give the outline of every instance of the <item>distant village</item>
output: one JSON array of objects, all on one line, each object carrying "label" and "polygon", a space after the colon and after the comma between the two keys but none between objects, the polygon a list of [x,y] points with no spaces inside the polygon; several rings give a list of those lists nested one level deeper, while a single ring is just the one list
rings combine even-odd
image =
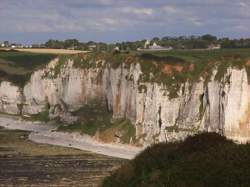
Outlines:
[{"label": "distant village", "polygon": [[3,41],[5,42],[0,42],[0,47],[3,48],[8,48],[12,49],[19,48],[46,48],[45,44],[38,44],[26,45],[14,43],[10,43],[9,41]]},{"label": "distant village", "polygon": [[[155,42],[154,41],[152,45],[151,44],[152,42],[150,40],[146,40],[145,45],[144,43],[144,48],[139,48],[136,50],[141,51],[169,51],[175,49],[172,46],[164,47],[160,45],[159,45]],[[210,44],[206,49],[212,50],[215,49],[220,49],[221,47],[221,45],[219,44]],[[184,47],[181,49],[185,49]]]},{"label": "distant village", "polygon": [[[27,45],[16,43],[12,43],[8,41],[0,42],[0,48],[6,48],[10,50],[18,49],[23,48],[35,48],[58,49],[78,50],[95,51],[109,51],[124,52],[135,51],[135,50],[144,52],[149,51],[169,51],[174,49],[185,50],[212,50],[221,49],[221,41],[224,42],[231,41],[229,40],[220,41],[215,38],[217,37],[211,38],[214,36],[207,35],[203,35],[205,36],[195,38],[166,38],[160,39],[144,40],[132,42],[113,43],[109,44],[101,42],[95,42],[91,41],[86,43],[82,43],[75,39],[69,39],[64,41],[54,40],[50,40],[43,44],[37,44]],[[206,40],[206,37],[211,37],[210,41]],[[175,45],[171,45],[172,42]],[[160,45],[164,43],[164,46]]]}]

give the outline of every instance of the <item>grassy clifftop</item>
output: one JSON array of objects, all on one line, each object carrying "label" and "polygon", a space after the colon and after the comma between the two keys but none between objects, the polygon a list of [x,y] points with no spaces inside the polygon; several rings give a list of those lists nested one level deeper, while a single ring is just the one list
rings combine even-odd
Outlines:
[{"label": "grassy clifftop", "polygon": [[[193,75],[201,73],[202,70],[208,69],[215,66],[220,66],[221,64],[229,66],[236,66],[241,67],[245,65],[250,58],[250,49],[223,49],[219,50],[180,50],[152,52],[142,52],[120,53],[113,54],[109,53],[97,53],[77,54],[73,55],[61,56],[61,62],[65,62],[65,59],[71,59],[75,61],[75,67],[90,68],[104,66],[108,64],[113,68],[118,68],[122,63],[127,67],[133,63],[140,63],[142,67],[143,73],[157,73],[161,72],[167,75],[174,75],[177,73],[189,73],[189,78]],[[166,67],[164,66],[169,65]]]},{"label": "grassy clifftop", "polygon": [[249,168],[250,158],[250,144],[242,145],[238,145],[215,133],[206,133],[187,138],[185,141],[177,143],[161,143],[148,148],[133,160],[127,163],[126,163],[109,177],[105,179],[102,186],[105,187],[131,187],[138,186],[151,187],[155,186],[184,187],[205,187],[218,186],[222,187],[249,186],[250,180],[250,172]]},{"label": "grassy clifftop", "polygon": [[[240,68],[245,67],[250,74],[250,49],[222,49],[224,50],[183,51],[185,50],[176,51],[176,50],[164,52],[132,52],[128,54],[116,53],[118,54],[104,53],[89,53],[85,54],[81,53],[77,54],[59,55],[59,62],[57,67],[55,67],[56,74],[58,74],[62,65],[69,59],[74,60],[74,66],[78,68],[88,68],[105,67],[109,65],[113,68],[117,68],[122,64],[129,68],[132,63],[140,63],[143,73],[143,74],[140,78],[142,82],[153,82],[164,83],[169,89],[173,97],[180,86],[180,84],[188,80],[192,81],[196,80],[200,77],[204,77],[204,79],[209,79],[212,70],[215,66],[219,68],[216,77],[219,80],[223,76],[228,66],[232,66]],[[0,76],[1,80],[8,80],[18,85],[23,86],[26,81],[29,80],[31,73],[37,69],[42,67],[58,55],[50,54],[43,54],[23,52],[8,52],[0,51]]]},{"label": "grassy clifftop", "polygon": [[132,52],[128,54],[118,53],[114,54],[106,53],[99,53],[79,54],[70,56],[62,57],[61,58],[59,65],[63,64],[68,57],[75,61],[74,66],[78,68],[91,68],[111,66],[113,68],[119,68],[123,63],[124,67],[130,68],[130,64],[139,63],[143,73],[140,78],[140,82],[152,82],[163,83],[168,89],[170,97],[176,97],[182,83],[189,81],[191,82],[196,81],[201,77],[208,82],[212,74],[212,69],[217,68],[218,70],[215,79],[220,81],[222,79],[228,67],[243,68],[245,67],[250,77],[250,49],[222,49],[220,50],[182,50],[176,51],[176,50],[164,52]]},{"label": "grassy clifftop", "polygon": [[22,87],[30,78],[31,73],[39,68],[40,68],[49,63],[52,59],[56,57],[55,55],[51,54],[41,54],[22,52],[0,51],[0,80],[3,81],[9,81],[17,85]]}]

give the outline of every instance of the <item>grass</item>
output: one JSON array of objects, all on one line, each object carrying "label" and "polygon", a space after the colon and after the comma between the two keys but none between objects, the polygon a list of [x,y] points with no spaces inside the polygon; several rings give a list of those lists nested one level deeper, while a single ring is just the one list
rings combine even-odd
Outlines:
[{"label": "grass", "polygon": [[17,51],[26,52],[34,53],[45,54],[72,54],[85,53],[89,51],[74,50],[60,49],[49,49],[45,48],[47,49],[37,48],[38,49],[34,48],[31,48],[27,49],[17,49]]},{"label": "grass", "polygon": [[2,52],[4,51],[0,52],[0,80],[3,81],[9,81],[18,86],[23,87],[28,80],[29,82],[32,72],[33,72],[38,69],[45,66],[47,64],[54,58],[56,57],[56,55],[50,54],[40,54],[21,52]]},{"label": "grass", "polygon": [[33,70],[39,66],[47,63],[51,60],[56,57],[56,55],[48,54],[40,54],[21,52],[1,52],[0,55],[0,59],[2,59],[8,62],[10,62],[9,65],[15,67],[20,67],[25,68],[31,70]]},{"label": "grass", "polygon": [[108,111],[105,107],[100,105],[95,104],[93,105],[87,105],[81,108],[77,111],[72,114],[79,117],[79,119],[76,123],[69,125],[62,124],[58,129],[59,131],[78,132],[82,133],[83,134],[88,134],[92,136],[96,135],[97,131],[99,134],[99,138],[104,141],[111,142],[115,140],[117,134],[119,134],[121,142],[124,143],[130,143],[130,141],[131,137],[134,141],[135,135],[135,128],[133,124],[128,120],[124,119],[112,119],[112,113]]},{"label": "grass", "polygon": [[222,49],[218,50],[179,50],[155,52],[131,52],[130,54],[118,53],[114,54],[108,53],[91,53],[84,55],[82,54],[72,55],[68,58],[74,60],[74,67],[81,68],[88,68],[105,67],[109,66],[115,69],[122,65],[125,67],[129,68],[131,64],[139,63],[143,73],[140,77],[140,82],[154,82],[165,85],[169,96],[173,98],[177,97],[182,84],[188,81],[191,82],[197,81],[201,77],[205,78],[205,82],[209,81],[212,71],[216,67],[218,68],[218,72],[216,75],[215,80],[221,81],[228,67],[240,68],[245,67],[250,77],[250,67],[245,65],[250,57],[250,49]]},{"label": "grass", "polygon": [[72,115],[79,116],[79,118],[80,118],[78,122],[72,125],[66,126],[67,129],[74,131],[79,131],[90,135],[94,135],[99,128],[101,129],[111,124],[112,113],[108,112],[108,111],[105,106],[101,105],[99,105],[96,103],[92,103],[89,105],[87,105],[79,109],[78,111],[72,113],[74,114]]},{"label": "grass", "polygon": [[104,187],[122,187],[146,186],[154,187],[152,186],[187,187],[191,186],[194,187],[206,187],[215,186],[222,187],[249,186],[250,180],[250,172],[249,168],[250,158],[250,144],[242,145],[236,144],[229,140],[215,133],[205,133],[187,138],[184,142],[170,143],[162,143],[151,146],[145,150],[130,162],[126,163],[109,177],[105,179],[102,185]]},{"label": "grass", "polygon": [[[165,85],[169,95],[171,99],[178,96],[178,91],[180,91],[181,85],[187,81],[192,82],[199,80],[200,76],[204,78],[206,83],[209,80],[213,70],[216,66],[218,69],[215,79],[219,81],[223,78],[228,67],[242,68],[245,67],[248,73],[249,78],[250,76],[250,67],[246,66],[246,62],[250,59],[250,49],[222,49],[220,50],[205,50],[201,51],[189,50],[176,50],[164,52],[135,52],[129,55],[124,59],[120,57],[120,63],[117,62],[118,57],[115,57],[114,63],[111,59],[111,64],[113,63],[117,65],[128,61],[127,65],[131,64],[131,59],[130,61],[126,60],[132,58],[134,63],[140,63],[143,74],[141,75],[140,80],[142,82],[154,82]],[[125,54],[116,54],[115,56],[124,55]]]},{"label": "grass", "polygon": [[37,114],[34,114],[30,116],[29,120],[36,121],[41,121],[48,122],[50,120],[49,115],[49,111],[47,110],[45,111],[43,111]]},{"label": "grass", "polygon": [[128,120],[124,120],[120,125],[120,129],[124,132],[123,133],[121,137],[121,139],[123,143],[128,143],[126,144],[130,143],[131,138],[134,144],[136,140],[135,141],[136,130],[133,124]]},{"label": "grass", "polygon": [[[198,51],[177,51],[161,52],[141,53],[137,53],[138,56],[144,60],[140,63],[144,74],[141,78],[142,81],[150,81],[155,82],[162,83],[166,85],[169,92],[169,97],[176,97],[179,90],[181,84],[187,81],[196,81],[202,76],[206,81],[210,79],[212,69],[216,67],[218,68],[218,72],[216,75],[215,79],[219,81],[222,79],[228,67],[232,67],[241,68],[245,66],[248,69],[245,65],[250,56],[250,49],[228,49],[226,50]],[[162,72],[161,70],[168,65],[170,73]],[[150,73],[155,75],[150,77]],[[179,71],[176,71],[177,67],[179,68]]]}]

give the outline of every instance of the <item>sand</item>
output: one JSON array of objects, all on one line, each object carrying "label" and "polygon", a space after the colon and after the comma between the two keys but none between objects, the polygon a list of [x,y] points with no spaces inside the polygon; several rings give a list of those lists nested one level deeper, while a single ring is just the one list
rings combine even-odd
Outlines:
[{"label": "sand", "polygon": [[42,122],[35,122],[24,120],[22,118],[15,116],[4,115],[0,115],[0,126],[5,128],[10,129],[30,131],[29,139],[37,143],[41,143],[61,146],[75,148],[82,150],[90,151],[96,153],[114,157],[126,159],[132,159],[139,153],[143,150],[143,148],[115,143],[110,144],[98,142],[91,137],[87,135],[81,135],[78,133],[68,133],[55,131],[57,126],[50,124]]}]

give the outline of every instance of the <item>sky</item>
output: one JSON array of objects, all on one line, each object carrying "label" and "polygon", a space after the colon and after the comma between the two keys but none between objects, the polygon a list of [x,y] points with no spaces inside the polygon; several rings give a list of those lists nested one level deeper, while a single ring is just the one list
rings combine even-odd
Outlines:
[{"label": "sky", "polygon": [[6,40],[22,43],[41,43],[51,39],[64,40],[70,38],[75,38],[83,42],[90,41],[114,42],[117,41],[130,41],[144,39],[149,39],[156,36],[160,37],[167,36],[179,36],[200,35],[208,33],[221,37],[240,38],[250,37],[250,0],[0,0],[0,42]]}]

